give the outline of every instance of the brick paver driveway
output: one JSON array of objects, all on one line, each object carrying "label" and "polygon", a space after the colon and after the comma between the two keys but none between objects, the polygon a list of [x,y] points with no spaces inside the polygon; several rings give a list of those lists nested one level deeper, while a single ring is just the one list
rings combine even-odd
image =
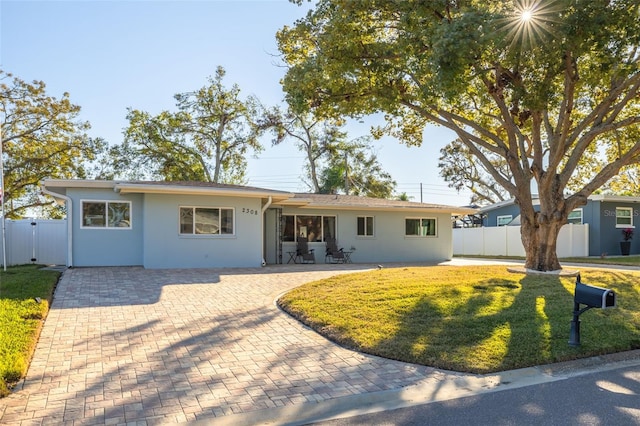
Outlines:
[{"label": "brick paver driveway", "polygon": [[407,386],[428,377],[433,369],[367,356],[333,344],[279,311],[273,303],[278,294],[303,283],[341,273],[365,269],[363,265],[298,265],[247,269],[184,270],[147,270],[140,268],[92,268],[67,270],[61,280],[23,388],[0,402],[0,424],[73,424],[170,423],[213,418],[303,403],[316,402]]}]

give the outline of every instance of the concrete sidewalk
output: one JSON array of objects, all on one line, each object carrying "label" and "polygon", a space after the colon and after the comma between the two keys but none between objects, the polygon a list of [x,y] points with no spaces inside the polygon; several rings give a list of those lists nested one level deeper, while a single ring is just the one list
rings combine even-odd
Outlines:
[{"label": "concrete sidewalk", "polygon": [[545,368],[535,368],[484,376],[448,372],[357,353],[333,344],[280,311],[273,303],[278,295],[303,283],[339,274],[370,269],[371,265],[291,265],[253,269],[181,270],[147,270],[140,268],[92,268],[67,270],[60,281],[26,380],[17,392],[0,401],[0,424],[168,424],[182,422],[196,422],[222,424],[296,424],[367,410],[379,410],[556,380],[563,375]]}]

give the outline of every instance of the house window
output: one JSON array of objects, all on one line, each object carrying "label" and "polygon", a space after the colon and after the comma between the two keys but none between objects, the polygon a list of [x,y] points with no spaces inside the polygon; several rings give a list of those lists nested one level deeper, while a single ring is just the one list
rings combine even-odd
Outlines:
[{"label": "house window", "polygon": [[295,216],[282,216],[282,235],[283,241],[295,241],[295,234],[296,236],[295,227]]},{"label": "house window", "polygon": [[616,227],[633,227],[633,209],[625,207],[616,207]]},{"label": "house window", "polygon": [[234,235],[234,209],[230,208],[213,208],[209,207],[205,208],[195,207],[179,207],[180,217],[179,233],[185,235]]},{"label": "house window", "polygon": [[336,224],[336,216],[323,216],[323,241],[326,241],[327,238],[336,238],[336,232],[335,234]]},{"label": "house window", "polygon": [[336,237],[336,216],[294,215],[284,215],[282,219],[282,231],[283,241],[296,241],[298,236],[307,238],[309,242],[320,242],[325,241],[327,237]]},{"label": "house window", "polygon": [[575,209],[571,212],[569,213],[568,218],[568,223],[573,224],[582,224],[583,222],[583,209],[579,208],[581,209]]},{"label": "house window", "polygon": [[373,216],[362,216],[357,218],[357,236],[374,236],[374,220]]},{"label": "house window", "polygon": [[497,226],[505,226],[509,224],[513,219],[513,216],[511,215],[500,215],[502,216],[497,216]]},{"label": "house window", "polygon": [[126,201],[82,201],[82,217],[81,228],[104,228],[131,229],[131,203]]},{"label": "house window", "polygon": [[436,236],[436,228],[437,222],[435,218],[405,218],[405,236]]}]

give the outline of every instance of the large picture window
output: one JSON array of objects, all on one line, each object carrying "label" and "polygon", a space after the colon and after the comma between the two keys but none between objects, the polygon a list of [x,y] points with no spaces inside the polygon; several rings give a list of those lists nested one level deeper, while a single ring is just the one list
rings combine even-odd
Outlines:
[{"label": "large picture window", "polygon": [[336,237],[336,216],[304,215],[283,215],[282,221],[283,225],[282,231],[283,241],[297,241],[297,236],[307,238],[309,242],[321,242],[325,241],[327,237]]},{"label": "large picture window", "polygon": [[633,209],[625,207],[617,207],[616,210],[616,227],[633,227]]},{"label": "large picture window", "polygon": [[81,201],[82,217],[81,228],[106,228],[131,229],[131,203],[126,201]]},{"label": "large picture window", "polygon": [[374,236],[374,216],[363,216],[361,217],[357,217],[357,236]]},{"label": "large picture window", "polygon": [[232,208],[192,207],[180,207],[180,219],[179,232],[183,235],[234,235],[234,211]]},{"label": "large picture window", "polygon": [[405,236],[418,236],[422,237],[429,236],[436,236],[437,222],[435,218],[405,218]]}]

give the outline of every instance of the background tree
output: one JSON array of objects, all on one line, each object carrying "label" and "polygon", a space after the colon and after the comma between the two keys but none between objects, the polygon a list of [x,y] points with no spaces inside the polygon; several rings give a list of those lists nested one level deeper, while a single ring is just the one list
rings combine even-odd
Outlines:
[{"label": "background tree", "polygon": [[[283,82],[289,104],[298,111],[313,109],[316,116],[358,115],[385,112],[388,123],[377,132],[393,135],[409,144],[421,144],[423,127],[429,122],[451,129],[500,186],[506,190],[520,207],[522,241],[526,251],[526,268],[544,271],[560,269],[556,249],[557,234],[573,209],[586,203],[586,198],[627,165],[640,161],[640,140],[637,136],[640,122],[638,48],[640,44],[640,7],[637,0],[579,0],[492,2],[442,0],[426,2],[319,0],[313,10],[291,27],[284,27],[277,35],[280,50],[289,68]],[[511,181],[497,171],[487,153],[503,158],[511,171]],[[583,169],[578,168],[583,156],[605,156],[608,161]],[[582,173],[572,195],[565,195],[570,181]],[[533,207],[532,187],[539,193],[539,212]]]},{"label": "background tree", "polygon": [[318,119],[309,114],[297,114],[289,110],[285,113],[276,107],[264,114],[259,127],[271,129],[274,134],[273,144],[277,145],[288,139],[294,141],[300,151],[305,152],[305,169],[307,173],[307,184],[314,193],[347,193],[387,199],[392,193],[396,185],[389,174],[384,171],[375,154],[370,152],[368,139],[349,141],[347,133],[342,129],[346,122],[340,118]]},{"label": "background tree", "polygon": [[[467,147],[459,140],[455,140],[441,149],[438,166],[440,170],[439,174],[447,182],[449,187],[456,189],[458,192],[465,188],[472,192],[470,204],[487,205],[510,199],[510,195],[504,188],[499,185],[482,163],[476,162],[474,156]],[[511,181],[512,177],[508,166],[503,157],[495,155],[488,151],[483,151],[484,155],[488,158],[492,165],[493,170],[503,176],[505,180]]]},{"label": "background tree", "polygon": [[410,196],[405,192],[403,192],[399,194],[394,198],[400,201],[410,201],[415,197]]},{"label": "background tree", "polygon": [[183,131],[182,122],[187,119],[184,114],[165,111],[153,117],[149,113],[137,110],[129,110],[127,116],[130,125],[125,131],[125,138],[123,144],[115,149],[115,154],[113,158],[117,165],[116,169],[124,172],[129,179],[160,179],[170,181],[198,181],[209,182],[213,181],[207,161],[211,157],[201,150],[197,149]]},{"label": "background tree", "polygon": [[326,165],[322,170],[320,181],[320,193],[337,193],[378,198],[391,198],[397,184],[388,173],[384,171],[376,156],[371,150],[371,140],[364,137],[340,144],[336,150],[329,152]]},{"label": "background tree", "polygon": [[307,183],[314,193],[320,193],[319,167],[322,159],[332,152],[336,151],[339,145],[345,141],[348,134],[340,129],[345,123],[340,119],[319,120],[314,118],[311,114],[296,114],[290,111],[284,112],[276,106],[262,117],[262,127],[271,129],[274,135],[272,145],[277,145],[288,139],[293,140],[299,150],[305,153],[305,167],[308,179]]},{"label": "background tree", "polygon": [[263,130],[258,125],[260,106],[256,98],[251,97],[240,99],[240,88],[234,84],[229,90],[222,85],[225,72],[222,67],[218,67],[215,76],[208,79],[209,84],[196,91],[175,95],[178,112],[174,113],[164,111],[154,117],[145,111],[129,110],[127,117],[129,123],[123,144],[113,150],[112,157],[114,162],[127,178],[137,178],[162,179],[170,181],[202,181],[218,183],[245,183],[246,157],[250,152],[259,152],[263,149],[258,139]]},{"label": "background tree", "polygon": [[627,196],[640,196],[640,169],[636,166],[632,166],[624,169],[616,176],[605,185],[604,189],[608,192],[618,195]]},{"label": "background tree", "polygon": [[106,143],[100,139],[91,139],[85,133],[90,127],[88,123],[77,120],[80,107],[71,103],[68,93],[64,93],[60,99],[47,95],[45,82],[40,81],[26,82],[0,69],[0,102],[2,146],[4,155],[4,160],[5,213],[7,218],[19,218],[26,214],[31,214],[37,208],[38,213],[46,216],[59,217],[62,211],[51,205],[51,201],[40,195],[39,184],[44,178],[86,178],[89,165],[106,148]]}]

